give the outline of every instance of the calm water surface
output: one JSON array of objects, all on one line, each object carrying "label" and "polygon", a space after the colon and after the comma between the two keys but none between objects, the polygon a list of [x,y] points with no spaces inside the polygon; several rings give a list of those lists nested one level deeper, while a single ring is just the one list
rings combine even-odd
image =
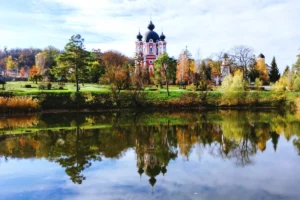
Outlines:
[{"label": "calm water surface", "polygon": [[158,113],[108,113],[86,114],[47,114],[35,116],[0,118],[0,199],[6,200],[31,199],[76,199],[80,200],[99,199],[103,200],[110,199],[233,199],[300,199],[300,192],[299,188],[300,180],[300,113],[293,113],[230,111],[213,112],[175,113],[162,112]]}]

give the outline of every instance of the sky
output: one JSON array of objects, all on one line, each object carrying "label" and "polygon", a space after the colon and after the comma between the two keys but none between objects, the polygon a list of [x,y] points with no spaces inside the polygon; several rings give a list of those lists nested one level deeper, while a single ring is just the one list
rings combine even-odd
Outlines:
[{"label": "sky", "polygon": [[256,55],[262,53],[266,56],[266,61],[269,65],[274,55],[282,72],[286,65],[291,65],[296,62],[296,55],[300,53],[300,0],[183,0],[49,0],[0,0],[0,49],[17,47],[21,48],[32,47],[43,48],[49,45],[62,49],[72,35],[80,33],[85,40],[85,45],[88,50],[95,48],[103,51],[116,50],[128,56],[134,56],[136,36],[140,28],[142,36],[146,31],[151,18],[156,27],[155,31],[159,34],[163,31],[166,37],[167,45],[167,50],[170,56],[178,57],[181,51],[187,47],[192,54],[194,58],[205,58],[222,51],[229,51],[233,46],[242,45],[252,47]]}]

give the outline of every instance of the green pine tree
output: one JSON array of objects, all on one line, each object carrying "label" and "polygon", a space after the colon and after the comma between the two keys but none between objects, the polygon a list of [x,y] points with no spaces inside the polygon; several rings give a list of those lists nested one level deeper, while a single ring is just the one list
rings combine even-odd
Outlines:
[{"label": "green pine tree", "polygon": [[275,57],[274,56],[271,64],[271,69],[269,73],[269,76],[270,82],[275,82],[279,80],[280,76],[279,69],[278,69]]},{"label": "green pine tree", "polygon": [[300,54],[298,55],[297,56],[297,60],[295,64],[294,64],[292,68],[293,72],[297,73],[298,72],[300,71]]},{"label": "green pine tree", "polygon": [[65,47],[65,51],[59,55],[57,59],[59,65],[60,66],[56,68],[60,71],[63,71],[64,73],[68,73],[75,77],[76,89],[77,94],[79,91],[79,78],[83,79],[87,74],[87,70],[86,66],[88,65],[89,52],[85,50],[84,44],[84,40],[81,36],[81,35],[77,34],[72,36],[69,41],[66,45]]}]

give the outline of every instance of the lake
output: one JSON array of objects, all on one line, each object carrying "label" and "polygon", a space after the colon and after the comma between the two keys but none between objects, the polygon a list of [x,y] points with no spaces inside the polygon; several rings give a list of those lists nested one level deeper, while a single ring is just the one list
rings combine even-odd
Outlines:
[{"label": "lake", "polygon": [[273,111],[263,111],[259,112],[222,110],[222,111],[172,112],[126,112],[94,113],[58,113],[10,117],[1,117],[0,122],[0,200],[37,199],[73,199],[77,200],[110,199],[122,199],[126,200],[137,199],[198,199],[300,199],[299,185],[300,181],[300,113],[285,113]]}]

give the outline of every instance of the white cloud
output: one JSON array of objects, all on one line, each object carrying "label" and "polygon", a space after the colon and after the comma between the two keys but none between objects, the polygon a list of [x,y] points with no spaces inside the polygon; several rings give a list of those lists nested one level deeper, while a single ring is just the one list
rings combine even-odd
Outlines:
[{"label": "white cloud", "polygon": [[[151,14],[158,34],[163,30],[167,38],[169,54],[176,57],[186,45],[194,56],[199,48],[203,58],[223,50],[227,50],[236,45],[248,45],[255,49],[255,54],[264,53],[269,64],[273,56],[276,56],[280,69],[283,70],[286,65],[291,65],[296,59],[298,53],[300,33],[299,20],[300,1],[296,0],[225,0],[212,0],[208,1],[202,0],[121,0],[46,0],[38,1],[34,0],[34,8],[47,13],[48,5],[56,5],[56,13],[59,9],[66,10],[70,8],[71,12],[59,12],[59,16],[51,13],[50,17],[44,19],[48,31],[52,34],[59,33],[65,36],[65,42],[72,34],[79,33],[85,38],[88,48],[99,48],[103,50],[114,49],[118,50],[129,56],[133,56],[135,37],[140,27],[142,33],[146,31]],[[49,41],[59,44],[62,49],[61,38],[57,41],[52,37]],[[32,46],[36,46],[33,39]],[[95,34],[92,38],[89,34]]]}]

